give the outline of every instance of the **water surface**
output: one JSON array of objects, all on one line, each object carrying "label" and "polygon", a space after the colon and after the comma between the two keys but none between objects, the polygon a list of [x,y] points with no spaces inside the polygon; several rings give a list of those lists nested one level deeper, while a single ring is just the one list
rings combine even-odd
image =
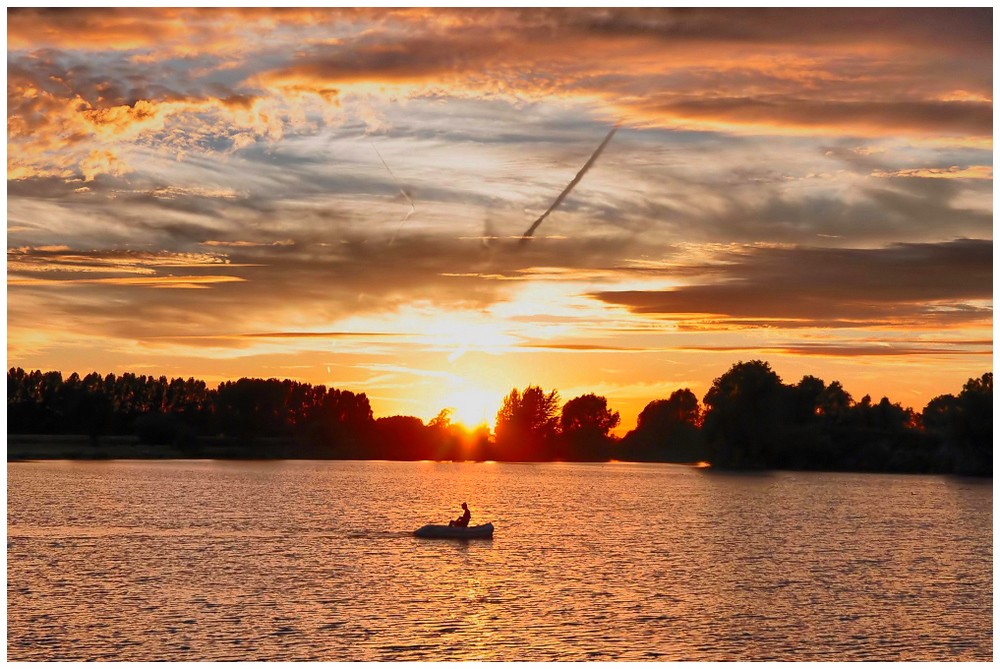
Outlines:
[{"label": "water surface", "polygon": [[[117,461],[8,463],[8,659],[25,660],[992,660],[992,482],[944,477],[805,473],[738,475],[660,464],[519,464],[328,462]],[[497,531],[492,541],[423,540],[410,535],[420,525],[459,516],[461,501],[469,501],[474,523],[492,521]]]}]

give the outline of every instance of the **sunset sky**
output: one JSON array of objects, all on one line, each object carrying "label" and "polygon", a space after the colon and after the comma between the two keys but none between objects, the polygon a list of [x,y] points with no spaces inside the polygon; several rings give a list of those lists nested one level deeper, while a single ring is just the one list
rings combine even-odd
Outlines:
[{"label": "sunset sky", "polygon": [[[7,10],[7,367],[182,376],[216,382],[245,376],[289,378],[368,394],[376,416],[407,414],[427,419],[449,406],[464,423],[491,421],[508,390],[530,384],[558,390],[564,401],[590,391],[607,397],[628,431],[645,404],[688,386],[700,397],[737,360],[766,359],[787,384],[809,374],[840,382],[855,399],[886,396],[914,409],[992,368],[992,8],[974,9],[807,10],[177,9]],[[523,245],[519,239],[574,179],[615,125],[619,129],[572,190]]]}]

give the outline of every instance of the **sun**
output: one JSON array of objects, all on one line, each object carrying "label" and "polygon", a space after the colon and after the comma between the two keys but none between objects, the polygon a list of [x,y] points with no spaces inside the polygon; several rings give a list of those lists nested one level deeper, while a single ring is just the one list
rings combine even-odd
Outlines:
[{"label": "sun", "polygon": [[492,428],[496,415],[502,401],[502,395],[488,389],[465,386],[450,393],[443,398],[443,405],[452,412],[452,421],[471,429],[484,424]]}]

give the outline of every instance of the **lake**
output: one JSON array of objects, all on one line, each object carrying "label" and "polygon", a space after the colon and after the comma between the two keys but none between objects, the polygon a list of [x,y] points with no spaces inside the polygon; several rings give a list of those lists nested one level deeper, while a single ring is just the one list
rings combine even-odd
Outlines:
[{"label": "lake", "polygon": [[[733,474],[666,464],[534,464],[295,461],[257,462],[207,461],[54,462],[8,463],[7,646],[9,660],[992,660],[992,481],[936,476],[809,473]],[[411,532],[421,525],[459,516],[462,501],[470,503],[473,524],[490,521],[497,527],[492,541],[418,540]]]}]

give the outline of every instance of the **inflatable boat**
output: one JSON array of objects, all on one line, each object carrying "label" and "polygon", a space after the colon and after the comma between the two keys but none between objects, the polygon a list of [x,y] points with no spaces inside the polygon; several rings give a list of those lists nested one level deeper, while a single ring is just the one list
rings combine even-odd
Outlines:
[{"label": "inflatable boat", "polygon": [[470,539],[492,539],[494,528],[491,522],[486,524],[464,527],[460,527],[444,525],[435,525],[431,524],[423,526],[414,532],[414,536],[422,538],[447,538]]}]

